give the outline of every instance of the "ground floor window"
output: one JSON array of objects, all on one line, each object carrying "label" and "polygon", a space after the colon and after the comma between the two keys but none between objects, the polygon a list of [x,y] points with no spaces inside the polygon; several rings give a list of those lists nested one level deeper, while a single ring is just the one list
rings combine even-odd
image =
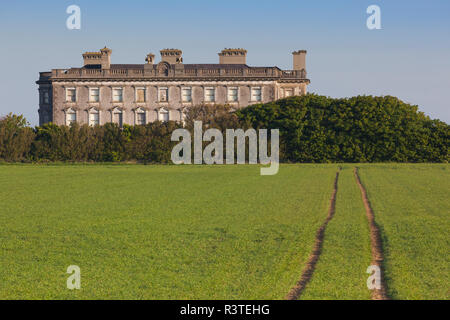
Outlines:
[{"label": "ground floor window", "polygon": [[49,113],[45,112],[42,115],[42,122],[43,124],[51,122],[51,115]]},{"label": "ground floor window", "polygon": [[160,108],[159,115],[159,121],[165,122],[169,121],[169,111],[163,108],[161,110]]},{"label": "ground floor window", "polygon": [[99,111],[96,109],[91,109],[89,112],[89,125],[92,126],[99,125]]},{"label": "ground floor window", "polygon": [[123,111],[121,109],[117,108],[113,110],[113,114],[112,119],[113,123],[115,123],[120,127],[124,126],[123,125]]},{"label": "ground floor window", "polygon": [[136,125],[145,125],[146,123],[146,115],[145,110],[141,109],[137,109],[136,112]]},{"label": "ground floor window", "polygon": [[66,125],[68,125],[69,126],[77,121],[77,118],[76,111],[72,109],[70,109],[66,111]]}]

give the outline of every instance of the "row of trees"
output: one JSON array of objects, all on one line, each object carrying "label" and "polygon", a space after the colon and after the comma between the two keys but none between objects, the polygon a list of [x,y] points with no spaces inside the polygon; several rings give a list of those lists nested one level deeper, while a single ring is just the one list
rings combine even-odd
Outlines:
[{"label": "row of trees", "polygon": [[75,123],[71,126],[59,126],[51,123],[32,129],[22,124],[24,120],[21,116],[9,115],[4,119],[0,121],[0,159],[13,162],[22,161],[26,162],[33,161],[64,161],[85,162],[89,161],[100,162],[136,161],[162,163],[170,162],[170,151],[173,145],[170,139],[173,130],[181,126],[175,122],[164,123],[157,122],[143,126],[124,126],[123,130],[115,124],[109,123],[102,126],[91,127],[87,125],[81,126]]},{"label": "row of trees", "polygon": [[[292,97],[265,104],[258,104],[234,111],[228,106],[201,106],[193,107],[187,112],[185,127],[192,132],[194,120],[201,120],[205,128],[219,128],[223,133],[227,129],[248,128],[280,129],[280,162],[448,162],[449,157],[448,153],[450,126],[440,120],[433,120],[418,111],[417,107],[406,104],[395,97],[383,97],[361,96],[343,99],[337,99],[311,94],[299,97]],[[23,117],[10,114],[0,120],[0,159],[4,161],[71,161],[82,162],[86,161],[103,162],[136,161],[148,163],[170,163],[170,157],[173,146],[178,142],[171,142],[171,132],[183,125],[172,121],[166,123],[158,122],[150,123],[144,126],[126,126],[121,128],[111,123],[94,127],[74,125],[70,127],[47,124],[39,127],[31,128]]]}]

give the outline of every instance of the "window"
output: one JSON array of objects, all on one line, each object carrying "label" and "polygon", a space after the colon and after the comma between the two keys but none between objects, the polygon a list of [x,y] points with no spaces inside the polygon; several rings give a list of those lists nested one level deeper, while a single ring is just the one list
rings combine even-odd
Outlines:
[{"label": "window", "polygon": [[214,102],[215,100],[215,89],[213,88],[206,88],[205,91],[205,101],[208,102]]},{"label": "window", "polygon": [[291,89],[285,89],[285,97],[289,97],[293,95],[293,90]]},{"label": "window", "polygon": [[182,102],[191,102],[192,100],[192,89],[190,88],[183,88],[182,91]]},{"label": "window", "polygon": [[141,112],[139,113],[137,113],[137,125],[145,125],[145,113]]},{"label": "window", "polygon": [[139,108],[139,109],[136,110],[136,125],[145,125],[146,123],[146,114],[144,110]]},{"label": "window", "polygon": [[124,126],[123,125],[123,111],[121,109],[117,108],[116,107],[113,111],[112,119],[113,123],[115,123],[120,127]]},{"label": "window", "polygon": [[113,88],[113,102],[122,102],[123,100],[123,89],[121,88]]},{"label": "window", "polygon": [[261,101],[261,88],[259,87],[255,87],[251,88],[251,101]]},{"label": "window", "polygon": [[136,91],[136,102],[144,102],[146,101],[145,97],[146,89],[144,88],[137,88]]},{"label": "window", "polygon": [[66,125],[70,126],[72,124],[76,122],[76,112],[72,109],[68,109],[66,112]]},{"label": "window", "polygon": [[228,88],[228,93],[227,100],[231,102],[235,102],[238,101],[238,88]]},{"label": "window", "polygon": [[89,93],[89,101],[92,102],[99,102],[99,88],[90,88]]},{"label": "window", "polygon": [[167,102],[168,100],[168,89],[166,88],[160,88],[159,91],[159,101],[162,102]]},{"label": "window", "polygon": [[69,102],[76,102],[76,89],[74,88],[69,88],[67,89],[66,90],[66,101]]},{"label": "window", "polygon": [[42,118],[42,123],[44,124],[50,122],[51,122],[51,116],[47,113],[43,113]]},{"label": "window", "polygon": [[43,102],[44,104],[48,104],[49,102],[49,93],[48,91],[44,91],[43,94]]},{"label": "window", "polygon": [[89,125],[92,126],[99,125],[99,111],[96,109],[91,109],[89,112]]},{"label": "window", "polygon": [[165,122],[169,121],[169,114],[168,110],[167,110],[163,108],[161,110],[160,108],[159,115],[159,121]]}]

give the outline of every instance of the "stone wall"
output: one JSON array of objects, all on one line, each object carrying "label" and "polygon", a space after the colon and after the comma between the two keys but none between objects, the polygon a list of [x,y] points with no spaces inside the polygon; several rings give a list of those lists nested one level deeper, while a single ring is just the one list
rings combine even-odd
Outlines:
[{"label": "stone wall", "polygon": [[[276,100],[280,95],[280,85],[275,81],[211,81],[205,82],[197,81],[175,82],[151,82],[111,81],[107,82],[95,81],[88,82],[84,81],[60,81],[52,83],[52,90],[51,105],[45,106],[41,104],[40,110],[52,110],[50,120],[59,125],[66,125],[66,111],[70,108],[76,111],[78,123],[83,124],[89,123],[89,111],[92,107],[99,111],[100,125],[112,121],[112,110],[117,107],[123,111],[123,123],[132,125],[136,124],[136,108],[146,111],[146,122],[151,122],[158,119],[158,113],[162,107],[169,111],[169,120],[181,121],[182,110],[191,106],[205,103],[204,96],[205,88],[215,88],[215,104],[229,104],[237,108],[244,107],[258,102],[250,100],[252,87],[262,87],[262,103]],[[238,102],[227,101],[227,87],[238,87]],[[100,88],[99,102],[89,102],[89,88]],[[123,102],[113,102],[112,95],[113,88],[123,88]],[[190,87],[192,91],[192,102],[182,102],[182,91],[183,87]],[[66,92],[68,88],[76,88],[76,102],[66,102]],[[158,88],[168,88],[168,102],[161,102],[158,98]],[[136,88],[146,88],[145,102],[136,102]],[[296,88],[295,94],[301,94],[303,85],[298,83],[290,86]],[[40,114],[40,125],[45,121],[44,117]]]}]

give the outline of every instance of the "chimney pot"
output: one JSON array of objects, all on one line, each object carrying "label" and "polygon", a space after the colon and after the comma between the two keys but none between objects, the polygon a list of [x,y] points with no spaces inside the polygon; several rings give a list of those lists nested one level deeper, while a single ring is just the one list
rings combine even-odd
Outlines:
[{"label": "chimney pot", "polygon": [[105,47],[98,52],[86,52],[82,54],[84,63],[84,66],[99,66],[103,69],[110,69],[110,59],[112,51],[112,50],[106,47]]},{"label": "chimney pot", "polygon": [[160,50],[161,57],[161,61],[164,61],[169,63],[170,64],[181,64],[183,61],[182,55],[182,51],[178,49],[164,49]]},{"label": "chimney pot", "polygon": [[233,49],[231,48],[226,48],[219,53],[218,52],[219,58],[219,63],[222,64],[246,64],[246,58],[247,50],[240,48]]},{"label": "chimney pot", "polygon": [[292,52],[293,56],[293,70],[305,70],[306,72],[306,57],[307,51],[305,50],[300,50]]}]

